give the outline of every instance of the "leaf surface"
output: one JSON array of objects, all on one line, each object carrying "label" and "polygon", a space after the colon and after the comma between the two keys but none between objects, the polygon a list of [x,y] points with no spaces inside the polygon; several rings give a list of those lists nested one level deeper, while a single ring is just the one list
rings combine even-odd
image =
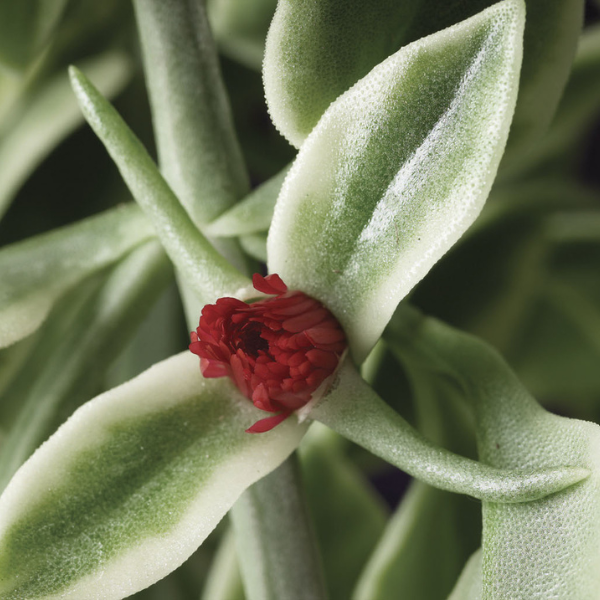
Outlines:
[{"label": "leaf surface", "polygon": [[198,230],[163,177],[139,140],[124,122],[118,113],[81,72],[72,67],[70,71],[72,85],[86,119],[107,149],[136,200],[149,217],[165,250],[184,278],[186,283],[205,305],[223,296],[236,296],[250,284],[249,280],[227,261]]},{"label": "leaf surface", "polygon": [[131,204],[114,209],[72,225],[4,247],[0,252],[0,339],[0,347],[8,346],[35,331],[46,318],[55,301],[68,289],[89,275],[115,262],[134,247],[153,236],[152,227],[135,205]]},{"label": "leaf surface", "polygon": [[244,433],[260,412],[237,393],[229,380],[203,380],[195,357],[186,352],[158,364],[133,380],[96,398],[77,411],[21,468],[0,499],[0,594],[7,600],[62,597],[80,600],[87,598],[119,599],[146,587],[171,572],[195,550],[233,504],[244,489],[279,465],[297,446],[306,429],[291,418],[271,432],[255,436]]},{"label": "leaf surface", "polygon": [[269,271],[279,273],[290,288],[298,288],[322,301],[339,319],[347,333],[355,361],[360,364],[380,335],[398,303],[456,241],[478,215],[489,192],[504,147],[514,107],[521,56],[524,10],[520,0],[506,0],[461,24],[403,48],[374,69],[330,106],[299,152],[278,199],[268,241]]},{"label": "leaf surface", "polygon": [[[277,127],[298,148],[317,123],[327,107],[378,64],[402,47],[463,21],[494,5],[496,0],[448,0],[442,4],[424,0],[373,0],[366,2],[359,0],[280,0],[268,35],[264,66],[265,91],[270,113]],[[516,112],[508,147],[515,148],[520,152],[512,161],[513,165],[549,125],[555,111],[568,76],[582,26],[583,0],[526,0],[527,16],[524,57]]]},{"label": "leaf surface", "polygon": [[459,384],[475,419],[480,460],[499,468],[519,470],[552,468],[562,463],[587,469],[590,475],[579,483],[540,499],[519,503],[499,503],[485,499],[483,505],[482,568],[483,598],[542,599],[553,597],[578,600],[597,599],[600,586],[599,549],[600,545],[600,523],[597,517],[600,509],[600,427],[596,424],[558,416],[545,411],[528,393],[496,352],[480,340],[459,332],[432,319],[422,319],[413,315],[394,328],[397,334],[405,333],[398,347],[412,360],[421,360],[422,368],[429,371],[431,380],[436,374],[450,377]]}]

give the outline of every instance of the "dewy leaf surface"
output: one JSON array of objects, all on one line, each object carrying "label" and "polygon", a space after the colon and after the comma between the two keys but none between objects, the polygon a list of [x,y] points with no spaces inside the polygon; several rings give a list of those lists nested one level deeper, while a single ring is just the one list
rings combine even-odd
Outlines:
[{"label": "dewy leaf surface", "polygon": [[135,379],[96,398],[82,408],[46,442],[18,472],[0,499],[0,596],[6,600],[46,598],[86,598],[121,599],[151,584],[178,567],[200,544],[246,488],[276,467],[295,449],[306,429],[291,418],[271,432],[255,437],[244,432],[256,418],[257,409],[238,394],[229,380],[205,380],[200,374],[196,357],[186,352],[158,364]]},{"label": "dewy leaf surface", "polygon": [[[374,67],[401,47],[460,22],[495,4],[495,0],[447,0],[442,3],[429,0],[300,0],[280,0],[268,35],[264,66],[265,91],[270,112],[276,126],[295,146],[300,147],[329,105]],[[517,107],[508,147],[528,148],[550,123],[568,75],[582,25],[583,0],[526,0],[527,14],[524,55]]]},{"label": "dewy leaf surface", "polygon": [[518,470],[551,468],[564,463],[589,469],[590,475],[579,483],[538,500],[512,504],[483,501],[482,569],[482,597],[487,599],[538,600],[553,598],[564,600],[597,600],[600,587],[600,429],[597,424],[557,416],[546,411],[530,396],[498,354],[483,342],[433,320],[412,316],[394,331],[402,336],[398,348],[411,360],[421,360],[422,367],[432,380],[436,373],[453,378],[462,388],[475,418],[480,460],[500,468]]},{"label": "dewy leaf surface", "polygon": [[519,503],[541,498],[581,481],[590,475],[589,467],[570,464],[569,460],[559,461],[547,468],[498,469],[451,452],[425,438],[386,403],[364,382],[350,361],[346,361],[340,369],[332,390],[310,413],[311,417],[420,480],[440,489],[466,494],[482,500],[506,503]]},{"label": "dewy leaf surface", "polygon": [[298,288],[324,302],[345,327],[355,360],[360,363],[377,340],[398,303],[471,224],[480,211],[490,189],[505,143],[515,102],[521,55],[524,9],[521,0],[506,0],[461,24],[407,46],[374,69],[331,105],[302,147],[278,199],[268,241],[269,271],[279,273],[291,289]]},{"label": "dewy leaf surface", "polygon": [[228,99],[221,77],[217,53],[207,21],[204,3],[195,1],[165,2],[161,0],[136,0],[134,4],[140,35],[161,171],[195,223],[199,228],[230,207],[248,192],[249,184],[240,148],[236,138]]},{"label": "dewy leaf surface", "polygon": [[251,282],[227,261],[196,228],[189,216],[159,171],[144,147],[112,106],[80,71],[71,66],[70,72],[72,85],[85,118],[103,143],[114,161],[133,196],[150,219],[165,250],[191,289],[204,304],[214,302],[218,297],[236,295]]},{"label": "dewy leaf surface", "polygon": [[36,330],[45,319],[56,300],[70,287],[89,275],[115,262],[137,245],[154,236],[151,225],[135,205],[131,204],[114,209],[75,224],[3,248],[0,253],[0,347],[8,346]]}]

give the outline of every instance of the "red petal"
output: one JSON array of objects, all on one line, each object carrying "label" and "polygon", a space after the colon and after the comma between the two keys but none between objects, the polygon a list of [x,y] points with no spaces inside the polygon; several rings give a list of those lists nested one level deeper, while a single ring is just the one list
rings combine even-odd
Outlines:
[{"label": "red petal", "polygon": [[333,371],[338,363],[338,359],[336,355],[330,352],[318,349],[312,349],[306,353],[307,359],[315,366],[328,370]]},{"label": "red petal", "polygon": [[304,331],[317,325],[326,318],[328,317],[329,313],[324,307],[320,309],[316,309],[286,320],[282,322],[283,329],[289,332],[296,333]]},{"label": "red petal", "polygon": [[277,415],[265,418],[258,421],[245,431],[248,433],[261,433],[269,431],[282,422],[290,416],[291,412],[286,411]]},{"label": "red petal", "polygon": [[200,366],[202,374],[205,378],[216,378],[230,375],[229,374],[228,365],[224,364],[223,362],[212,360],[205,358],[201,358],[200,362]]},{"label": "red petal", "polygon": [[250,397],[250,395],[247,383],[244,377],[243,366],[240,358],[237,354],[232,356],[230,365],[231,364],[233,375],[234,381],[236,385],[242,394],[247,397]]},{"label": "red petal", "polygon": [[309,339],[314,345],[319,344],[331,344],[344,340],[344,332],[339,329],[333,329],[322,327],[309,328],[304,332]]},{"label": "red petal", "polygon": [[276,295],[283,294],[287,291],[287,287],[285,284],[277,274],[271,274],[265,278],[259,274],[253,274],[253,285],[256,290],[271,295]]}]

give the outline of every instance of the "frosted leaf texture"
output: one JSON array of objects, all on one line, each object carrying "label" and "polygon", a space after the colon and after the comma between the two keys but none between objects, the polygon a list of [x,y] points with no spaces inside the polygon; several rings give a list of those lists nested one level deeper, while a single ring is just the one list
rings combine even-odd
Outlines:
[{"label": "frosted leaf texture", "polygon": [[[592,473],[579,483],[541,499],[524,503],[504,504],[484,501],[481,567],[482,597],[488,600],[544,600],[551,598],[566,600],[597,600],[600,595],[600,427],[596,424],[557,416],[547,412],[532,398],[496,352],[482,342],[429,319],[416,337],[415,346],[427,353],[427,363],[457,381],[470,402],[475,419],[480,460],[499,468],[520,470],[541,469],[564,465],[585,467]],[[478,597],[456,592],[451,600],[464,600]],[[471,563],[466,570],[474,569]]]},{"label": "frosted leaf texture", "polygon": [[271,432],[253,437],[243,431],[257,419],[258,410],[240,396],[228,380],[203,380],[195,357],[187,352],[157,364],[137,378],[94,399],[82,407],[20,469],[0,499],[0,596],[5,600],[44,598],[100,598],[107,600],[123,598],[168,575],[195,550],[235,502],[244,489],[278,466],[298,445],[306,429],[291,418]]},{"label": "frosted leaf texture", "polygon": [[348,335],[355,360],[361,362],[380,335],[397,304],[455,242],[478,215],[490,190],[505,143],[515,103],[522,48],[524,6],[520,0],[506,0],[462,23],[403,48],[374,69],[330,106],[302,147],[278,198],[268,241],[269,271],[279,273],[292,289],[297,288],[319,299],[338,317]]},{"label": "frosted leaf texture", "polygon": [[[495,0],[445,0],[441,2],[421,0],[280,0],[268,35],[264,67],[265,92],[270,113],[276,126],[291,143],[299,147],[331,103],[380,62],[407,44],[456,24],[495,4]],[[517,151],[510,161],[515,167],[534,142],[550,124],[569,74],[583,21],[583,0],[526,0],[527,15],[524,43],[524,53],[517,105],[508,143],[509,149]]]}]

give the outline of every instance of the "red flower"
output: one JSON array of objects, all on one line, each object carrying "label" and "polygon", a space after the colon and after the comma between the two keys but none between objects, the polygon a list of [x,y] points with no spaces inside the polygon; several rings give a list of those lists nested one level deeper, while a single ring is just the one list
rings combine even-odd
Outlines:
[{"label": "red flower", "polygon": [[255,273],[252,284],[257,291],[276,296],[248,304],[233,298],[221,298],[213,305],[207,305],[203,308],[198,329],[191,336],[190,350],[199,356],[202,374],[208,378],[230,376],[241,392],[258,408],[275,415],[260,420],[247,430],[250,434],[269,431],[295,411],[308,403],[317,389],[333,374],[346,347],[345,335],[335,317],[318,301],[299,291],[290,291],[276,273],[265,278]]}]

